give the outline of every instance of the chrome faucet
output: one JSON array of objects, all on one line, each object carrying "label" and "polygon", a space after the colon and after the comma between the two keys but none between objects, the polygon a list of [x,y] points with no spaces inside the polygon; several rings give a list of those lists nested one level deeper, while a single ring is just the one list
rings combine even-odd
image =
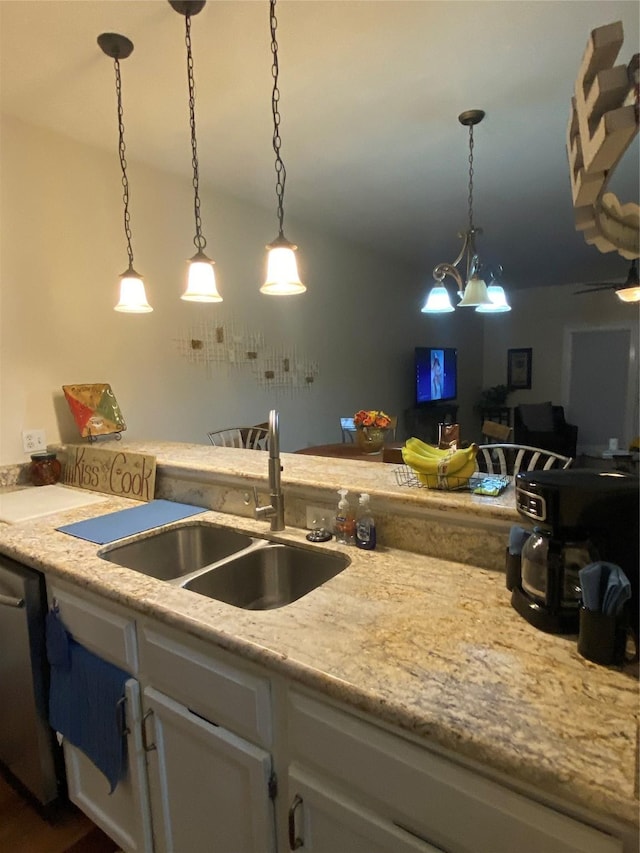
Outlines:
[{"label": "chrome faucet", "polygon": [[277,410],[271,410],[269,416],[268,436],[269,454],[268,466],[269,486],[271,503],[266,506],[259,506],[257,488],[254,486],[255,518],[270,518],[271,531],[280,531],[285,529],[284,516],[284,496],[282,492],[280,475],[282,470],[279,448],[279,419]]}]

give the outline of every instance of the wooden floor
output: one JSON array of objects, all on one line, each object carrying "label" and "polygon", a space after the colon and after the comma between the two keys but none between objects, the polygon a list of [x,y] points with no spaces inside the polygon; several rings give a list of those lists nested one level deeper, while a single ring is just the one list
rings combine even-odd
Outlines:
[{"label": "wooden floor", "polygon": [[82,812],[70,803],[57,807],[51,819],[45,819],[37,808],[26,798],[10,785],[4,775],[0,773],[0,852],[5,853],[113,853],[118,850],[118,846],[90,821]]}]

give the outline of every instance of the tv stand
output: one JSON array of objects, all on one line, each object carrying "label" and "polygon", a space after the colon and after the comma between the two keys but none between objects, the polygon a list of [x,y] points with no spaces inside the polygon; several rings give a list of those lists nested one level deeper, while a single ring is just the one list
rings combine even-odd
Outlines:
[{"label": "tv stand", "polygon": [[458,405],[454,402],[430,403],[429,404],[405,409],[404,413],[405,429],[408,437],[416,437],[430,444],[437,444],[439,436],[438,427],[439,423],[457,423]]}]

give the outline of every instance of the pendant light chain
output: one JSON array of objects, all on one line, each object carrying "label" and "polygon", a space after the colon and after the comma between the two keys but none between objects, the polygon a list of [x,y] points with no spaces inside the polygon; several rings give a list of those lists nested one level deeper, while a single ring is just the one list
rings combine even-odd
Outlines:
[{"label": "pendant light chain", "polygon": [[469,127],[469,172],[468,195],[469,219],[469,230],[473,232],[473,177],[474,173],[473,166],[473,159],[474,139],[473,126],[472,123]]},{"label": "pendant light chain", "polygon": [[124,130],[120,66],[119,59],[115,58],[114,63],[115,69],[117,101],[119,144],[119,157],[122,173],[123,198],[124,206],[124,227],[127,243],[127,252],[129,260],[129,266],[133,268],[133,254],[131,240],[132,237],[130,225],[129,202],[129,185],[127,175],[126,148],[124,138]]},{"label": "pendant light chain", "polygon": [[272,93],[272,112],[274,125],[273,142],[273,148],[276,156],[275,167],[277,179],[276,184],[276,192],[278,200],[278,207],[277,211],[279,224],[279,237],[283,238],[284,202],[284,194],[286,178],[286,170],[280,153],[281,145],[281,139],[279,131],[280,115],[278,107],[280,98],[280,93],[278,87],[279,66],[278,61],[278,46],[276,38],[277,20],[275,13],[276,0],[270,0],[270,23],[272,60],[272,74],[274,82]]},{"label": "pendant light chain", "polygon": [[193,177],[195,226],[196,232],[193,243],[200,252],[206,247],[206,240],[202,233],[202,227],[200,211],[199,182],[199,168],[197,152],[195,113],[195,92],[194,69],[191,45],[191,15],[185,14],[185,42],[187,50],[187,64],[189,100]]}]

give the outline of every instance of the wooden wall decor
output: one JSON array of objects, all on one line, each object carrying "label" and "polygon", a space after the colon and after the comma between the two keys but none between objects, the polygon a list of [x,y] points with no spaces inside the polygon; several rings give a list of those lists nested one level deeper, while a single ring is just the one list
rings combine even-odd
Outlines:
[{"label": "wooden wall decor", "polygon": [[63,449],[63,482],[67,485],[148,502],[155,497],[156,457],[151,455],[97,447],[90,445],[70,445]]},{"label": "wooden wall decor", "polygon": [[628,65],[613,66],[623,43],[623,27],[620,21],[592,30],[576,80],[567,132],[567,146],[576,229],[583,232],[584,240],[604,253],[615,251],[630,261],[640,256],[640,206],[635,202],[621,203],[614,193],[605,191],[617,165],[638,132],[639,54],[634,54]]}]

